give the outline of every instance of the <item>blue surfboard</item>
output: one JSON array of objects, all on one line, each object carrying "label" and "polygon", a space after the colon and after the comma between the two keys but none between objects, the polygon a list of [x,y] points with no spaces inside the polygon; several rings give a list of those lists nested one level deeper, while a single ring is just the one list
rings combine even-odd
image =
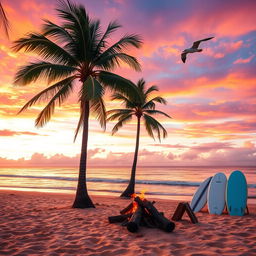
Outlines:
[{"label": "blue surfboard", "polygon": [[228,180],[226,190],[226,202],[228,213],[233,216],[242,216],[244,215],[247,204],[247,184],[246,179],[244,175],[241,171],[237,170],[232,172]]}]

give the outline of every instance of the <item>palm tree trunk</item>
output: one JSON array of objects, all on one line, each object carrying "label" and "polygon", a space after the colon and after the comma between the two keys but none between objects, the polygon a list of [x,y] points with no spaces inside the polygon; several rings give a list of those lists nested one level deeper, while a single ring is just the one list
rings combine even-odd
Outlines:
[{"label": "palm tree trunk", "polygon": [[134,158],[132,167],[130,180],[128,185],[124,192],[121,195],[121,197],[130,198],[133,193],[134,195],[135,191],[135,180],[136,170],[138,154],[139,146],[140,128],[140,117],[138,117],[137,128],[136,144],[135,149]]},{"label": "palm tree trunk", "polygon": [[80,160],[79,175],[77,188],[75,200],[73,204],[73,208],[95,208],[94,204],[93,203],[88,194],[86,182],[86,174],[87,158],[87,154],[88,134],[89,114],[89,101],[84,102],[84,114],[83,129],[82,140],[81,153]]}]

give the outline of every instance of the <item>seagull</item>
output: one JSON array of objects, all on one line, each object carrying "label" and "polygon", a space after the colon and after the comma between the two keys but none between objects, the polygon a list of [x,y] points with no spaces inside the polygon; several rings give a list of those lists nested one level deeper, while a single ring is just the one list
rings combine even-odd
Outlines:
[{"label": "seagull", "polygon": [[208,38],[202,39],[194,42],[191,48],[186,49],[182,52],[181,57],[181,58],[184,64],[186,60],[186,55],[189,53],[202,52],[203,49],[198,49],[199,45],[202,41],[206,41],[211,39],[215,37],[210,37]]}]

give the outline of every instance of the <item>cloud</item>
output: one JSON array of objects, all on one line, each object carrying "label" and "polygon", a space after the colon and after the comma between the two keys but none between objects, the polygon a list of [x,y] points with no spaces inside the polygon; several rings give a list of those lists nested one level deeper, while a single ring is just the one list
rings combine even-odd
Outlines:
[{"label": "cloud", "polygon": [[[34,153],[31,157],[30,159],[26,159],[22,158],[15,160],[11,159],[3,158],[0,157],[0,166],[77,166],[79,165],[80,155],[77,155],[73,157],[66,156],[62,154],[56,154],[50,157],[45,156],[44,154],[38,153]],[[97,148],[93,150],[88,150],[88,159],[92,159],[99,153],[105,152],[104,151],[104,149],[98,148]],[[95,161],[97,160],[92,160]]]},{"label": "cloud", "polygon": [[187,148],[185,149],[189,148],[189,146],[178,144],[173,144],[175,145],[169,144],[149,144],[149,146],[159,147],[166,148],[173,148],[180,149]]},{"label": "cloud", "polygon": [[243,64],[251,62],[251,60],[256,56],[253,55],[249,57],[244,59],[245,58],[240,58],[234,61],[233,64]]},{"label": "cloud", "polygon": [[218,148],[212,148],[214,149],[209,148],[208,150],[204,148],[198,148],[194,149],[192,148],[187,152],[181,155],[180,157],[180,161],[193,160],[193,163],[203,163],[213,165],[237,166],[248,165],[255,165],[255,159],[254,161],[256,154],[256,147],[254,146],[250,148],[233,148],[223,149],[222,147]]},{"label": "cloud", "polygon": [[[187,165],[191,166],[202,165],[239,165],[237,166],[246,165],[255,165],[256,148],[254,143],[252,141],[248,141],[242,147],[235,147],[232,143],[226,142],[222,143],[218,142],[207,143],[203,143],[188,147],[186,151],[179,153],[177,151],[173,151],[174,147],[164,147],[167,149],[163,151],[151,151],[144,149],[139,152],[138,166],[173,166],[177,165],[182,166]],[[69,157],[62,154],[57,154],[47,158],[44,154],[34,153],[31,158],[26,160],[23,157],[17,160],[13,160],[0,157],[0,165],[3,166],[68,166],[79,166],[80,154],[73,157]],[[129,152],[125,153],[121,152],[106,152],[106,150],[101,148],[96,148],[93,150],[88,150],[88,167],[97,166],[124,166],[131,167],[134,155],[134,152]],[[104,156],[100,156],[102,153],[108,153]],[[181,146],[177,145],[175,146],[179,147]]]},{"label": "cloud", "polygon": [[223,134],[233,134],[231,133],[245,134],[254,133],[256,130],[256,121],[252,119],[250,120],[232,121],[228,121],[220,123],[202,123],[192,124],[186,127],[191,131],[197,132],[200,137],[200,130],[202,135],[205,133],[209,133],[216,134],[216,133]]},{"label": "cloud", "polygon": [[[14,136],[25,135],[34,136],[40,135],[42,134],[26,131],[20,131],[4,130],[0,130],[0,136]],[[43,135],[46,136],[48,135]]]}]

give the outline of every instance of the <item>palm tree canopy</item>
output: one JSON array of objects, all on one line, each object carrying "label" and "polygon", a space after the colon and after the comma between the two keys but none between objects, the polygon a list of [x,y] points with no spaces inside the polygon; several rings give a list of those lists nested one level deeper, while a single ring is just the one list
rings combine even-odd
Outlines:
[{"label": "palm tree canopy", "polygon": [[48,20],[44,20],[44,24],[41,33],[31,33],[15,41],[13,47],[14,51],[21,51],[36,53],[41,58],[19,68],[16,74],[14,83],[23,86],[36,81],[40,78],[46,80],[50,86],[36,95],[24,105],[20,112],[42,100],[49,100],[49,102],[36,119],[36,126],[40,127],[46,124],[50,119],[53,113],[56,104],[61,105],[73,91],[76,79],[81,82],[81,87],[79,93],[79,98],[81,115],[76,132],[76,136],[81,127],[85,101],[89,101],[92,112],[96,113],[96,117],[104,128],[106,120],[105,106],[102,97],[106,88],[119,92],[125,95],[131,94],[134,90],[129,89],[134,86],[132,82],[122,77],[111,72],[115,68],[123,62],[127,64],[135,70],[140,71],[140,65],[136,58],[124,52],[124,50],[134,47],[139,48],[142,42],[139,36],[134,34],[121,37],[115,44],[109,45],[108,41],[113,32],[120,28],[120,24],[116,21],[110,22],[105,31],[102,31],[99,20],[90,19],[84,7],[73,3],[69,1],[60,0],[57,10],[58,16],[62,19],[62,24],[58,25]]},{"label": "palm tree canopy", "polygon": [[2,24],[4,28],[5,33],[7,36],[8,38],[9,36],[9,32],[8,34],[9,28],[9,22],[4,9],[0,1],[0,24]]},{"label": "palm tree canopy", "polygon": [[167,135],[166,129],[162,126],[160,122],[156,120],[153,116],[159,114],[171,118],[169,115],[163,112],[156,109],[156,103],[165,104],[167,103],[165,99],[159,96],[151,97],[151,92],[158,92],[158,87],[154,85],[146,89],[146,83],[144,79],[140,79],[136,85],[138,89],[136,95],[127,95],[118,92],[112,95],[112,99],[121,101],[125,108],[123,109],[115,109],[107,111],[108,119],[106,120],[110,121],[117,120],[117,122],[112,130],[112,134],[114,134],[125,124],[131,120],[134,115],[138,118],[143,118],[146,129],[149,135],[153,138],[155,138],[155,132],[160,141],[162,136],[164,139]]}]

